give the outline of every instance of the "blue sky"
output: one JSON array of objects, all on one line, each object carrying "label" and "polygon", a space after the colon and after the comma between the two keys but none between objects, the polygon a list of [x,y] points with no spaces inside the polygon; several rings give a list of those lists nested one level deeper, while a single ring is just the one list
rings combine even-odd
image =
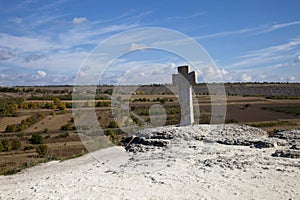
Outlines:
[{"label": "blue sky", "polygon": [[[240,1],[162,1],[134,1],[103,1],[89,0],[85,1],[65,0],[40,1],[36,0],[13,1],[0,0],[0,86],[23,85],[37,85],[72,84],[79,68],[86,57],[100,42],[115,34],[136,28],[151,27],[161,27],[176,30],[196,40],[205,49],[215,62],[225,82],[232,82],[239,81],[243,82],[253,81],[300,82],[300,1],[295,0],[275,1],[262,0]],[[114,63],[115,68],[110,71],[107,76],[110,79],[116,78],[107,83],[115,83],[119,76],[132,68],[145,66],[145,71],[150,70],[153,64],[164,70],[157,70],[157,73],[176,72],[176,66],[183,63],[182,60],[164,52],[144,51],[124,56]],[[171,74],[167,74],[164,81],[163,76],[153,77],[154,82],[168,82]]]}]

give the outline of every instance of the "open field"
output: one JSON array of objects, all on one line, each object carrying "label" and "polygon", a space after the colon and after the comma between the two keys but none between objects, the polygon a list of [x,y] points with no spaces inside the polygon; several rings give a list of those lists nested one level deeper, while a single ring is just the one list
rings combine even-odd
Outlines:
[{"label": "open field", "polygon": [[31,126],[27,129],[26,130],[27,133],[42,132],[46,129],[48,129],[48,131],[57,131],[59,126],[60,127],[61,127],[67,123],[72,117],[72,113],[66,113],[68,114],[63,114],[52,116],[54,115],[50,115],[38,122],[33,125],[35,126]]},{"label": "open field", "polygon": [[28,115],[23,115],[25,116],[15,117],[4,117],[0,118],[0,132],[4,132],[7,126],[7,125],[11,124],[22,123],[20,122],[28,117],[30,116]]},{"label": "open field", "polygon": [[[24,90],[19,88],[17,92],[0,92],[3,110],[1,110],[0,125],[0,141],[2,145],[0,153],[0,174],[8,174],[16,172],[23,168],[34,165],[39,162],[43,162],[55,159],[66,159],[84,154],[87,151],[82,143],[74,126],[74,120],[72,114],[72,102],[71,87],[67,86],[63,87],[52,87],[24,87]],[[300,106],[299,89],[299,84],[280,84],[274,85],[270,84],[266,86],[257,84],[249,85],[251,93],[256,89],[258,95],[248,96],[247,89],[247,85],[242,85],[234,84],[231,86],[225,84],[226,88],[231,88],[227,93],[231,92],[226,99],[226,123],[231,123],[246,124],[266,130],[269,134],[273,134],[276,130],[285,129],[296,129],[300,127],[299,110]],[[131,116],[131,120],[120,122],[115,122],[112,112],[113,108],[107,95],[111,94],[113,87],[105,86],[98,87],[95,104],[96,112],[100,126],[105,132],[106,136],[116,144],[120,144],[121,139],[126,134],[119,128],[132,123],[140,125],[150,123],[149,110],[152,105],[160,104],[167,112],[166,125],[175,125],[179,123],[180,117],[180,111],[177,98],[162,86],[146,86],[139,88],[137,93],[132,95],[128,100],[131,113],[136,114]],[[211,107],[210,96],[201,90],[205,87],[201,84],[198,89],[201,92],[197,93],[195,106],[199,106],[200,111],[199,122],[202,124],[210,123],[210,117]],[[90,110],[94,102],[81,99],[75,101]],[[43,141],[36,143],[32,142],[33,135],[39,135]],[[277,98],[271,97],[270,91],[276,91]],[[45,152],[39,152],[38,148],[46,148]],[[279,91],[278,88],[289,88],[284,91]],[[268,96],[261,96],[265,91]],[[234,90],[239,91],[234,94]],[[16,100],[16,98],[24,98]]]}]

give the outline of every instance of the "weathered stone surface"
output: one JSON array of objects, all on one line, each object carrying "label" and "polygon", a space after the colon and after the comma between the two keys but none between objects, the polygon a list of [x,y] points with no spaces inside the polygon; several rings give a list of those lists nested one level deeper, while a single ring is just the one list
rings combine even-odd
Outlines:
[{"label": "weathered stone surface", "polygon": [[136,132],[134,136],[131,136],[124,139],[124,144],[127,151],[134,152],[142,152],[159,148],[167,149],[171,145],[185,141],[187,144],[186,148],[195,149],[193,144],[189,144],[194,141],[201,141],[205,143],[215,143],[227,145],[231,145],[248,146],[252,148],[282,148],[272,155],[275,156],[294,158],[298,158],[300,147],[300,130],[280,131],[268,137],[268,133],[260,129],[243,125],[227,124],[220,128],[215,128],[214,125],[199,125],[183,127],[179,127],[171,126],[154,128],[144,129]]},{"label": "weathered stone surface", "polygon": [[203,161],[203,165],[206,167],[209,167],[218,166],[225,169],[244,169],[252,165],[253,164],[249,161],[245,160],[243,161],[237,160],[237,158],[230,157],[226,158],[227,157],[220,157],[220,156],[214,159],[206,159]]},{"label": "weathered stone surface", "polygon": [[220,140],[216,142],[220,144],[231,145],[236,145],[247,146],[251,146],[253,148],[268,148],[273,147],[275,146],[273,142],[271,141],[263,140],[265,141],[255,141],[239,138],[225,138],[224,140]]},{"label": "weathered stone surface", "polygon": [[298,150],[290,150],[286,149],[288,150],[276,150],[275,153],[272,154],[273,157],[278,157],[293,158],[300,158],[300,151]]},{"label": "weathered stone surface", "polygon": [[269,137],[279,138],[280,139],[284,139],[289,141],[298,140],[299,142],[300,138],[300,129],[296,129],[292,130],[281,130],[277,131]]}]

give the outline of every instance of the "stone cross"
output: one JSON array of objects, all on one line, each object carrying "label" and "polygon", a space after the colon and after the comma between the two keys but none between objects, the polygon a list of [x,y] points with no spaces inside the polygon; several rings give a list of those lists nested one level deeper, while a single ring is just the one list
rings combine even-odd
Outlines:
[{"label": "stone cross", "polygon": [[180,126],[184,126],[191,125],[194,123],[193,100],[192,97],[192,85],[195,85],[197,82],[197,77],[196,72],[189,72],[190,69],[189,66],[179,66],[178,69],[178,74],[173,74],[172,77],[173,84],[177,86],[178,87],[179,95],[179,102],[181,110],[181,117]]}]

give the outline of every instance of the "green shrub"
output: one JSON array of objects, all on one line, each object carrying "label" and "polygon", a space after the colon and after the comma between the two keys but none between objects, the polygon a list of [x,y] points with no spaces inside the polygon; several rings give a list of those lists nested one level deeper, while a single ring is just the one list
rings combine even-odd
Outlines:
[{"label": "green shrub", "polygon": [[24,120],[22,120],[20,124],[16,124],[8,125],[7,126],[5,131],[8,132],[16,132],[23,131],[31,125],[41,120],[45,117],[45,113],[38,113],[34,114]]},{"label": "green shrub", "polygon": [[30,144],[43,144],[44,142],[44,137],[39,134],[33,134],[31,138],[28,140],[32,143]]},{"label": "green shrub", "polygon": [[2,142],[2,151],[10,151],[12,149],[11,142],[9,140],[5,139],[3,140],[2,140],[1,144]]},{"label": "green shrub", "polygon": [[111,139],[113,143],[116,141],[117,137],[115,131],[111,130],[107,130],[106,133],[106,135],[110,136]]},{"label": "green shrub", "polygon": [[65,103],[62,102],[58,104],[57,107],[59,110],[63,111],[67,110],[66,109]]},{"label": "green shrub", "polygon": [[25,151],[35,149],[34,146],[26,146],[22,149]]},{"label": "green shrub", "polygon": [[54,97],[53,102],[54,104],[58,106],[60,103],[60,98],[56,97]]},{"label": "green shrub", "polygon": [[65,138],[71,135],[67,132],[64,133],[62,133],[56,136],[55,138]]},{"label": "green shrub", "polygon": [[238,123],[238,121],[234,119],[227,119],[226,118],[225,123]]},{"label": "green shrub", "polygon": [[139,126],[142,126],[142,122],[137,118],[131,115],[133,122]]},{"label": "green shrub", "polygon": [[262,122],[250,124],[247,124],[251,126],[260,128],[261,127],[269,127],[276,126],[289,125],[293,125],[293,123],[288,121],[272,121],[268,122]]},{"label": "green shrub", "polygon": [[20,141],[15,139],[16,140],[12,140],[11,142],[11,146],[12,150],[18,150],[21,146],[21,142]]},{"label": "green shrub", "polygon": [[39,157],[46,157],[48,154],[48,149],[47,145],[40,145],[36,147],[36,151]]},{"label": "green shrub", "polygon": [[68,124],[62,126],[61,129],[62,130],[74,130],[74,128],[71,122],[66,123]]},{"label": "green shrub", "polygon": [[117,122],[113,121],[111,121],[108,126],[110,128],[118,128],[118,126]]},{"label": "green shrub", "polygon": [[14,114],[16,109],[21,107],[21,106],[25,100],[24,98],[1,98],[0,101],[0,117],[11,116],[15,115]]},{"label": "green shrub", "polygon": [[11,124],[13,125],[7,125],[6,130],[5,128],[5,132],[16,132],[17,130],[17,125],[15,124]]}]

